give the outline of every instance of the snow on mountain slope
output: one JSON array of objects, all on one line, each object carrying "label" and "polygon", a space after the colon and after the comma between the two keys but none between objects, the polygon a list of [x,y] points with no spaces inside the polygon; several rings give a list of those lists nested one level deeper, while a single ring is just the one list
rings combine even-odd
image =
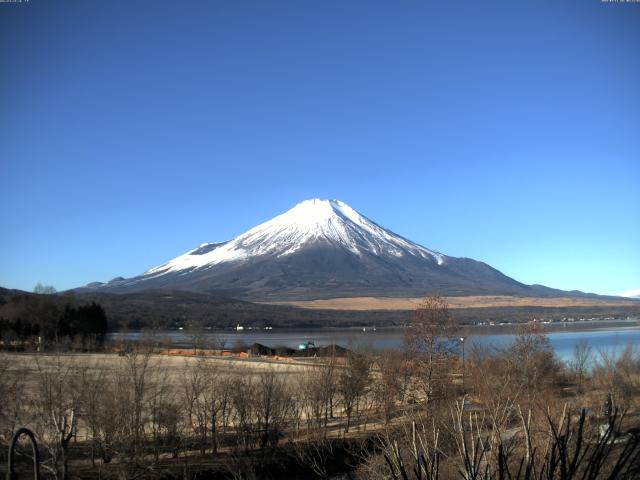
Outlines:
[{"label": "snow on mountain slope", "polygon": [[404,239],[363,216],[342,201],[313,199],[300,203],[288,211],[264,223],[229,241],[218,244],[203,244],[197,248],[149,270],[143,274],[147,279],[173,272],[189,271],[211,267],[222,263],[238,261],[267,255],[277,257],[282,257],[293,254],[307,244],[314,242],[323,242],[346,249],[356,255],[367,253],[385,257],[404,257],[411,256],[435,261],[440,266],[446,262],[447,257]]},{"label": "snow on mountain slope", "polygon": [[624,292],[619,295],[623,297],[634,298],[640,298],[640,288],[637,289]]},{"label": "snow on mountain slope", "polygon": [[[114,280],[106,284],[92,284],[88,289],[116,293],[128,293],[154,289],[200,292],[252,300],[311,299],[361,296],[423,296],[430,293],[454,295],[516,294],[523,295],[531,292],[532,288],[506,276],[489,265],[472,259],[447,256],[414,243],[380,226],[340,201],[315,199],[302,202],[290,210],[226,242],[205,244],[133,278]],[[544,294],[553,296],[554,291],[547,289]]]}]

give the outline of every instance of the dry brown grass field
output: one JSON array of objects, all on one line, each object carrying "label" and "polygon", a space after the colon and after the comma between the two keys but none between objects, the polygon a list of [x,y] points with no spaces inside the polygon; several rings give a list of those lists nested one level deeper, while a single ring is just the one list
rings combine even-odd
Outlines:
[{"label": "dry brown grass field", "polygon": [[[523,307],[529,306],[548,307],[578,307],[639,305],[638,301],[624,299],[560,297],[554,298],[530,297],[498,296],[461,296],[459,297],[443,297],[451,309],[470,308]],[[268,304],[289,305],[312,309],[347,310],[365,311],[370,310],[412,310],[419,306],[423,299],[422,297],[387,298],[381,297],[350,297],[320,300],[294,301],[262,302]]]}]

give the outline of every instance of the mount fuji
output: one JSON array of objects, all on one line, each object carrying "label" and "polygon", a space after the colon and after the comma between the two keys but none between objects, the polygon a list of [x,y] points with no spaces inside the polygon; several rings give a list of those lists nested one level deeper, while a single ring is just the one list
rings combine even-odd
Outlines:
[{"label": "mount fuji", "polygon": [[488,265],[472,259],[451,257],[416,244],[377,224],[341,201],[313,199],[304,201],[286,212],[228,241],[220,243],[207,243],[132,278],[126,279],[119,277],[107,283],[94,282],[85,289],[117,293],[139,292],[150,289],[182,290],[231,296],[253,300],[301,300],[361,296],[381,296],[385,297],[418,296],[437,293],[445,295],[557,295],[564,292],[540,286],[530,286],[517,282]]}]

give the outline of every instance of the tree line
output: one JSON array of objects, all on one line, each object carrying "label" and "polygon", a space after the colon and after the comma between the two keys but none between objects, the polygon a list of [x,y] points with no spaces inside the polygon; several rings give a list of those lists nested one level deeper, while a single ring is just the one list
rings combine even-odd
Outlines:
[{"label": "tree line", "polygon": [[53,345],[81,349],[94,349],[102,346],[108,329],[107,316],[102,306],[94,302],[82,305],[72,305],[67,298],[50,295],[34,295],[26,294],[16,294],[4,299],[0,303],[0,341],[5,348],[14,348],[37,347],[41,349]]}]

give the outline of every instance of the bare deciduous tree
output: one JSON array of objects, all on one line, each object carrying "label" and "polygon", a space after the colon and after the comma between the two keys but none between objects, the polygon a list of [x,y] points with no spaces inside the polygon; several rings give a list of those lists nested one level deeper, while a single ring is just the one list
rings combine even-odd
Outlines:
[{"label": "bare deciduous tree", "polygon": [[449,380],[448,375],[452,367],[451,359],[457,355],[458,343],[457,334],[458,326],[450,314],[447,302],[441,296],[432,296],[424,299],[417,309],[413,313],[410,320],[410,326],[405,335],[405,344],[414,369],[414,374],[427,402],[431,401],[436,396],[441,395],[446,384]]},{"label": "bare deciduous tree", "polygon": [[206,393],[207,385],[206,370],[202,368],[202,361],[195,363],[191,363],[185,359],[184,374],[181,378],[183,393],[183,403],[186,416],[186,420],[191,434],[195,435],[199,440],[201,453],[204,454],[207,446],[207,438],[209,430],[209,420],[208,422],[209,410],[207,404],[207,397]]},{"label": "bare deciduous tree", "polygon": [[388,423],[391,419],[395,411],[398,401],[402,399],[403,395],[402,382],[406,365],[404,356],[399,352],[392,350],[381,352],[377,359],[377,371],[374,378],[373,389],[373,393],[378,409],[382,410],[384,422]]},{"label": "bare deciduous tree", "polygon": [[230,393],[231,404],[233,408],[234,422],[236,434],[237,447],[242,447],[246,454],[254,441],[254,433],[253,426],[255,419],[255,401],[254,399],[255,387],[253,379],[245,375],[238,374],[234,376],[233,381],[234,387]]},{"label": "bare deciduous tree", "polygon": [[76,415],[80,404],[80,393],[78,388],[76,375],[79,368],[67,357],[57,355],[44,359],[36,357],[37,377],[37,393],[33,401],[33,409],[37,416],[38,420],[36,424],[40,440],[45,445],[50,457],[41,465],[55,478],[68,479],[69,444],[72,438],[76,435],[77,423]]},{"label": "bare deciduous tree", "polygon": [[605,391],[615,406],[628,407],[637,406],[640,390],[640,356],[634,344],[628,344],[620,355],[615,352],[600,352],[599,358],[595,363],[593,370],[593,374],[595,382],[601,389]]},{"label": "bare deciduous tree", "polygon": [[345,368],[341,369],[338,375],[338,388],[346,418],[345,433],[348,433],[351,423],[352,416],[355,408],[357,410],[361,397],[365,395],[370,383],[370,376],[371,360],[370,356],[363,353],[354,352],[350,352],[347,356]]},{"label": "bare deciduous tree", "polygon": [[292,403],[292,399],[283,380],[272,369],[268,369],[266,372],[261,374],[255,386],[255,404],[257,423],[257,429],[260,434],[260,447],[263,449],[268,445],[276,446],[283,433],[287,418],[291,408]]},{"label": "bare deciduous tree", "polygon": [[571,362],[571,368],[576,379],[577,387],[580,392],[583,390],[584,383],[592,356],[592,348],[587,340],[581,340],[575,344],[573,351],[573,358]]},{"label": "bare deciduous tree", "polygon": [[530,322],[519,327],[515,340],[504,353],[509,362],[509,366],[514,375],[515,379],[522,388],[530,404],[536,400],[539,393],[553,381],[558,370],[558,363],[548,337],[540,324],[534,322]]},{"label": "bare deciduous tree", "polygon": [[38,282],[34,288],[34,293],[39,294],[55,294],[57,291],[54,286],[46,285],[41,284],[43,283]]},{"label": "bare deciduous tree", "polygon": [[[3,408],[0,408],[0,446],[4,447],[8,445],[16,428],[22,421],[22,417],[24,410],[25,376],[20,371],[22,364],[21,360],[3,355],[0,358],[0,404]],[[2,455],[6,453],[6,448],[2,448]]]}]

